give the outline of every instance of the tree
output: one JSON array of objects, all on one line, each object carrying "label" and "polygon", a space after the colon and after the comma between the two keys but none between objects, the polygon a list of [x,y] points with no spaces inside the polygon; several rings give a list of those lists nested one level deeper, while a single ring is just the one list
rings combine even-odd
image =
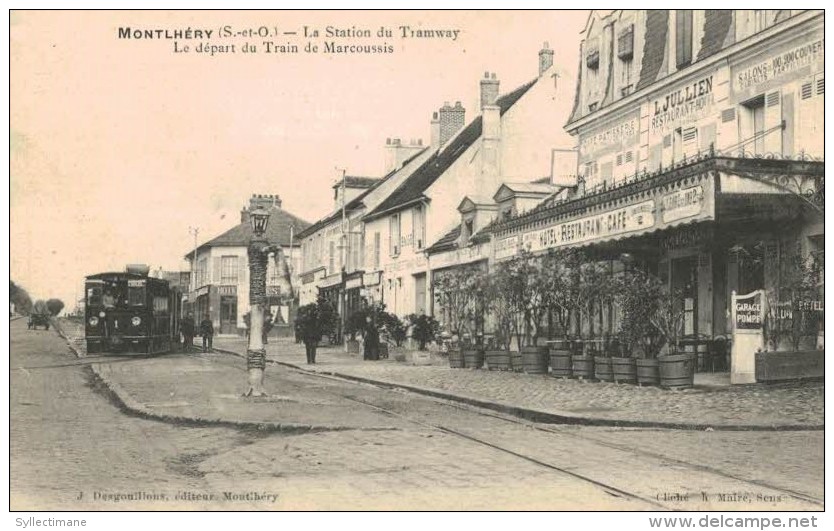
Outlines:
[{"label": "tree", "polygon": [[637,347],[641,347],[646,358],[655,358],[662,346],[662,338],[652,323],[652,319],[657,313],[664,296],[665,287],[660,279],[641,270],[626,270],[615,282],[615,299],[619,307],[621,315],[619,330],[620,342],[624,354],[633,354]]},{"label": "tree", "polygon": [[14,303],[16,311],[21,314],[30,314],[33,308],[33,303],[27,291],[21,286],[16,284],[10,280],[10,302]]},{"label": "tree", "polygon": [[512,287],[509,281],[508,268],[499,265],[483,279],[481,288],[485,298],[486,307],[495,322],[496,344],[503,350],[509,350],[511,344],[514,327],[514,308],[512,304]]},{"label": "tree", "polygon": [[412,338],[418,342],[418,348],[421,352],[426,349],[426,344],[434,340],[439,332],[439,324],[435,318],[431,316],[414,314],[409,314],[407,319],[412,327]]},{"label": "tree", "polygon": [[389,338],[393,340],[398,348],[404,342],[407,336],[407,326],[399,317],[392,313],[384,312],[379,315],[379,320],[378,322],[382,330]]},{"label": "tree", "polygon": [[448,330],[462,338],[465,332],[474,338],[476,330],[472,327],[472,322],[482,310],[482,293],[478,288],[483,271],[478,265],[466,265],[454,269],[438,273],[434,279],[432,285],[438,305],[443,309],[448,319]]},{"label": "tree", "polygon": [[46,301],[46,306],[50,314],[54,316],[58,315],[64,307],[64,303],[60,299],[52,298]]}]

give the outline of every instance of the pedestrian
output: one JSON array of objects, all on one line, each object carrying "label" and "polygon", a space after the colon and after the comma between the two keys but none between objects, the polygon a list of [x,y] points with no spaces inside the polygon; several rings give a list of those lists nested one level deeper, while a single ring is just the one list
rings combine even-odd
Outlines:
[{"label": "pedestrian", "polygon": [[189,312],[186,317],[182,319],[181,326],[181,332],[183,336],[183,349],[186,350],[193,346],[193,339],[195,331],[195,321],[191,312]]},{"label": "pedestrian", "polygon": [[200,324],[200,331],[202,338],[203,352],[207,352],[213,350],[213,336],[214,334],[213,323],[208,314],[206,314],[204,318]]},{"label": "pedestrian", "polygon": [[271,330],[273,326],[272,320],[272,316],[269,310],[265,310],[264,317],[262,333],[262,341],[264,345],[268,344],[268,335]]},{"label": "pedestrian", "polygon": [[379,333],[370,316],[369,315],[366,319],[364,335],[364,353],[363,358],[366,360],[379,360],[379,343],[380,345]]}]

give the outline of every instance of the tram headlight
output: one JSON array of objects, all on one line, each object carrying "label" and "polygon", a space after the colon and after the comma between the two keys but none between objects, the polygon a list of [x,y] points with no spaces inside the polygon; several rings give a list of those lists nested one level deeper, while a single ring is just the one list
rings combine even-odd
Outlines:
[{"label": "tram headlight", "polygon": [[90,316],[89,322],[90,326],[95,326],[98,324],[99,320],[96,316],[92,316],[91,318]]},{"label": "tram headlight", "polygon": [[139,326],[141,323],[142,322],[141,317],[138,316],[134,316],[131,320],[131,324],[134,326]]}]

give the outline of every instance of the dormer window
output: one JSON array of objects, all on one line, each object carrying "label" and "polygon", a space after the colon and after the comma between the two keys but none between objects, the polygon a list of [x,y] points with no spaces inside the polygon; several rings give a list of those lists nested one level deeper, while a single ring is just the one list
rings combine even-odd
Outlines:
[{"label": "dormer window", "polygon": [[593,47],[588,49],[586,56],[586,65],[589,69],[594,70],[599,69],[600,53],[598,47]]},{"label": "dormer window", "polygon": [[461,231],[461,247],[466,246],[469,240],[472,236],[475,230],[474,219],[471,218],[463,220]]},{"label": "dormer window", "polygon": [[624,61],[629,61],[633,59],[634,51],[634,25],[630,25],[622,30],[618,37],[618,50],[617,52],[618,58]]},{"label": "dormer window", "polygon": [[678,70],[691,64],[692,60],[693,46],[693,10],[676,10],[676,63]]}]

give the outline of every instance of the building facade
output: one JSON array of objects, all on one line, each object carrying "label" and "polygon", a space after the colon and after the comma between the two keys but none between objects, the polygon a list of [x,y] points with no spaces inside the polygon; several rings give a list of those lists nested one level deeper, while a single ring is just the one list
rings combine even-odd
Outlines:
[{"label": "building facade", "polygon": [[459,209],[462,198],[495,192],[505,182],[529,182],[551,175],[554,148],[565,148],[569,156],[573,141],[563,132],[551,126],[564,120],[553,101],[570,97],[570,87],[558,80],[565,77],[553,63],[554,52],[546,44],[539,54],[539,70],[537,78],[501,96],[500,83],[495,74],[487,72],[480,82],[480,108],[475,118],[467,123],[464,108],[460,104],[442,106],[433,122],[432,155],[377,207],[364,216],[366,234],[373,234],[381,240],[381,296],[389,310],[401,317],[414,313],[432,313],[431,270],[427,250],[456,231],[459,239],[462,232],[477,233],[492,219],[485,216],[466,215],[463,221]]},{"label": "building facade", "polygon": [[[213,322],[216,333],[243,335],[246,329],[245,316],[249,311],[249,272],[247,250],[252,233],[248,212],[257,208],[266,208],[271,214],[265,237],[269,244],[281,246],[281,256],[276,260],[269,260],[267,275],[267,296],[274,326],[272,335],[292,335],[295,306],[293,299],[299,292],[300,245],[294,234],[307,228],[309,223],[283,210],[281,200],[278,195],[253,195],[248,206],[241,211],[240,223],[224,233],[200,245],[184,257],[192,265],[191,285],[188,294],[188,307],[197,321],[208,315]],[[281,293],[282,277],[289,277],[293,294]]]},{"label": "building facade", "polygon": [[[583,34],[574,109],[565,129],[579,140],[578,193],[571,199],[551,202],[497,224],[493,232],[497,260],[510,257],[521,247],[536,253],[567,246],[590,247],[619,271],[623,254],[632,257],[683,295],[684,334],[691,338],[727,338],[733,332],[731,296],[763,290],[778,297],[788,267],[799,257],[814,256],[824,251],[823,199],[824,15],[821,11],[769,10],[647,10],[592,13]],[[738,381],[752,380],[749,352],[746,360],[731,359]],[[616,330],[615,316],[601,316],[603,330]],[[702,370],[729,370],[727,364],[700,365]]]}]

